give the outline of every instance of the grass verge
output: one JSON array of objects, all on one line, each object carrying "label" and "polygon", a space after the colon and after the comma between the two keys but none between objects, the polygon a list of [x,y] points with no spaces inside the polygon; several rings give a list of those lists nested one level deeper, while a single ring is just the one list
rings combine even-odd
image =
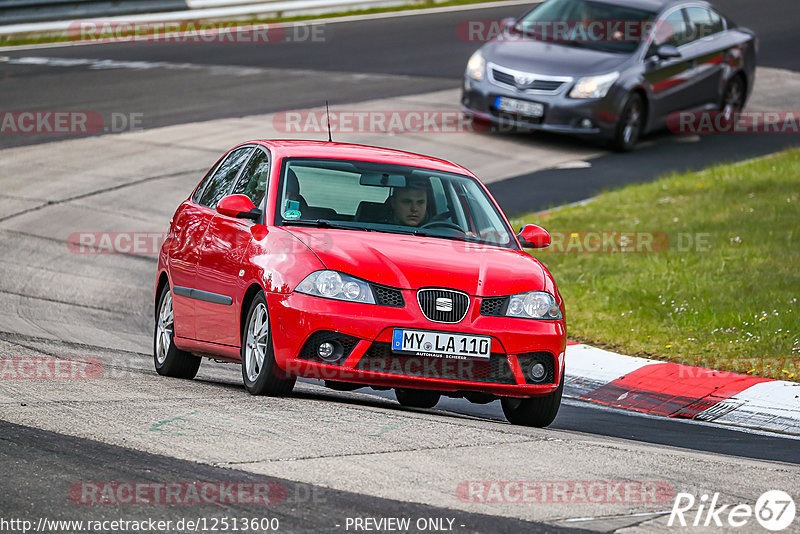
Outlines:
[{"label": "grass verge", "polygon": [[[553,233],[554,249],[533,252],[552,271],[566,302],[569,338],[632,355],[646,356],[674,362],[800,382],[800,150],[794,149],[746,163],[715,166],[700,172],[668,175],[657,181],[604,193],[587,204],[524,217],[518,222],[539,224]],[[610,252],[622,240],[629,252]],[[600,247],[600,253],[586,251]]]}]

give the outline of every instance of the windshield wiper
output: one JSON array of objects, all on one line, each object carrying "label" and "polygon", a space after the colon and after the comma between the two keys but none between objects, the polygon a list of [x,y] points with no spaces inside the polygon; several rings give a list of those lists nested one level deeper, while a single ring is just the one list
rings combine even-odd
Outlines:
[{"label": "windshield wiper", "polygon": [[355,230],[366,231],[376,231],[373,229],[361,226],[349,225],[326,219],[316,219],[314,220],[284,220],[284,224],[291,225],[314,226],[312,227]]}]

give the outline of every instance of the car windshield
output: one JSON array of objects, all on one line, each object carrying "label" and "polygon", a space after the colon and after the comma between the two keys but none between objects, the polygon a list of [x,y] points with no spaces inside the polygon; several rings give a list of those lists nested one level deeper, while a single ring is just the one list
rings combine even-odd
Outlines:
[{"label": "car windshield", "polygon": [[644,10],[589,0],[548,0],[535,8],[517,22],[516,30],[524,33],[526,37],[571,46],[588,48],[617,53],[633,53],[647,37],[652,28],[656,13]]},{"label": "car windshield", "polygon": [[487,244],[510,248],[518,247],[509,227],[484,190],[474,178],[422,168],[373,162],[293,158],[284,160],[276,213],[276,224],[335,228],[426,236]]}]

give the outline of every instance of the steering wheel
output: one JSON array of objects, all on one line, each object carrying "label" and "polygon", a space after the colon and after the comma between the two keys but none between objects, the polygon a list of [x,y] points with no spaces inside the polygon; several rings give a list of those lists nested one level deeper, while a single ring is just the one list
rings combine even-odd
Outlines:
[{"label": "steering wheel", "polygon": [[443,221],[431,221],[421,226],[420,228],[442,227],[451,229],[457,231],[461,233],[466,233],[459,225],[454,223],[441,220]]}]

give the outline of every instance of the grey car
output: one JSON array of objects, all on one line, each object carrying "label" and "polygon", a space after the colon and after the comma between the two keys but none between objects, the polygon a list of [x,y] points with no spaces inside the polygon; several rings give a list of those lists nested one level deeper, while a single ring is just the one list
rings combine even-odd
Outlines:
[{"label": "grey car", "polygon": [[461,101],[464,111],[475,118],[501,126],[581,135],[610,140],[619,151],[631,150],[642,134],[664,127],[668,116],[679,111],[722,111],[727,117],[742,109],[752,90],[755,74],[757,39],[753,31],[739,27],[706,2],[686,0],[546,0],[518,19],[508,19],[502,22],[503,30],[472,55],[466,69]]}]

